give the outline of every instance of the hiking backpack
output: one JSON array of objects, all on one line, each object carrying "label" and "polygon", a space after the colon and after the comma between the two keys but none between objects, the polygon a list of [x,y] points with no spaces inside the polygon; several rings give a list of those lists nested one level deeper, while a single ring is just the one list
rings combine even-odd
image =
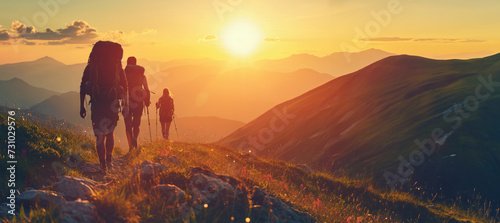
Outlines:
[{"label": "hiking backpack", "polygon": [[173,107],[174,109],[173,98],[169,96],[162,96],[159,101],[161,105],[160,110],[160,115],[166,117],[172,117],[174,114]]},{"label": "hiking backpack", "polygon": [[90,96],[92,100],[104,100],[108,101],[116,99],[123,99],[124,97],[125,91],[120,84],[120,75],[123,71],[121,61],[123,54],[123,50],[120,44],[108,41],[98,41],[93,47],[88,60],[88,63],[83,74],[87,73],[89,79],[84,84],[83,89],[85,94]]},{"label": "hiking backpack", "polygon": [[149,92],[146,91],[143,86],[143,80],[145,79],[145,75],[144,74],[145,70],[142,66],[134,65],[127,65],[125,69],[125,75],[127,79],[129,96],[129,100],[135,102],[141,103],[144,101],[149,101]]}]

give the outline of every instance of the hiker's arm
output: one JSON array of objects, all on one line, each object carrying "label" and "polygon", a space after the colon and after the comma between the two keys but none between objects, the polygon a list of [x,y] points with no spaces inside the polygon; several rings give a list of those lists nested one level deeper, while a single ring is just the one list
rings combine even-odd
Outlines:
[{"label": "hiker's arm", "polygon": [[86,111],[84,103],[85,98],[85,94],[80,94],[80,115],[83,119],[84,118],[86,117]]},{"label": "hiker's arm", "polygon": [[145,75],[143,75],[143,78],[142,83],[145,90],[146,95],[145,104],[148,108],[151,103],[150,98],[150,91],[148,86],[147,79]]},{"label": "hiker's arm", "polygon": [[161,102],[160,104],[161,100],[161,96],[156,103],[156,107],[158,110],[161,106]]},{"label": "hiker's arm", "polygon": [[174,114],[175,110],[174,104],[174,100],[172,97],[172,114]]},{"label": "hiker's arm", "polygon": [[89,67],[87,66],[84,71],[84,74],[83,74],[81,83],[80,88],[80,116],[83,118],[87,117],[86,116],[86,111],[84,103],[86,94],[85,91],[85,87],[87,80],[88,82],[88,77]]},{"label": "hiker's arm", "polygon": [[120,84],[124,91],[124,95],[123,100],[124,105],[127,109],[129,100],[128,93],[128,85],[126,77],[124,72],[121,68],[120,70]]}]

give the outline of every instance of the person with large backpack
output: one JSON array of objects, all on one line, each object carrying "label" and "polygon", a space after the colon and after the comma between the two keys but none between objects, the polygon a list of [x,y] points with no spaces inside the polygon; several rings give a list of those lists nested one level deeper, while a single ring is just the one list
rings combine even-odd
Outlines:
[{"label": "person with large backpack", "polygon": [[150,92],[148,86],[147,80],[144,74],[145,70],[142,66],[137,65],[137,61],[135,57],[129,57],[127,60],[127,65],[125,69],[125,75],[127,79],[128,84],[129,100],[129,110],[122,112],[125,120],[126,134],[129,145],[129,152],[134,153],[135,150],[137,150],[137,141],[140,130],[140,126],[142,113],[145,105],[147,108],[151,104],[150,99]]},{"label": "person with large backpack", "polygon": [[128,99],[127,92],[127,81],[123,71],[121,61],[123,54],[123,50],[120,44],[107,41],[98,41],[93,47],[88,60],[88,63],[84,71],[80,87],[80,117],[86,118],[85,99],[86,95],[90,95],[91,113],[91,118],[93,130],[96,137],[96,148],[101,167],[101,171],[105,174],[107,169],[112,167],[111,162],[114,143],[114,130],[117,125],[119,111],[122,107],[126,108]]},{"label": "person with large backpack", "polygon": [[163,92],[163,96],[159,98],[158,102],[156,104],[156,108],[160,110],[159,114],[160,118],[160,122],[162,130],[162,134],[165,139],[169,141],[169,131],[171,123],[173,119],[174,113],[174,104],[172,95],[170,91],[166,88],[165,88]]}]

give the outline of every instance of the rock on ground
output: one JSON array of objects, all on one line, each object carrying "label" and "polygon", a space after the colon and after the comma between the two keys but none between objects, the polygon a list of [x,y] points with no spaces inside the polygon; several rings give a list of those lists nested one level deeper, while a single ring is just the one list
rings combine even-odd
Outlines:
[{"label": "rock on ground", "polygon": [[101,172],[100,167],[100,165],[95,163],[85,163],[77,167],[82,173],[91,173],[89,174],[95,173],[99,173]]},{"label": "rock on ground", "polygon": [[150,161],[144,161],[137,167],[138,169],[139,176],[141,181],[148,181],[152,180],[154,176],[165,172],[168,171],[168,167],[164,165],[160,164]]},{"label": "rock on ground", "polygon": [[156,186],[151,189],[151,195],[161,197],[159,198],[165,199],[167,203],[172,204],[176,202],[180,203],[184,203],[186,199],[185,198],[185,193],[181,189],[174,185],[166,184],[161,184]]},{"label": "rock on ground", "polygon": [[61,216],[60,221],[66,223],[92,223],[97,222],[99,218],[95,206],[88,201],[75,200],[77,201],[72,201],[66,202],[66,204],[62,207],[61,212]]},{"label": "rock on ground", "polygon": [[66,204],[66,200],[61,195],[56,193],[52,191],[44,190],[30,190],[20,194],[17,198],[20,204],[21,204],[26,207],[28,207],[32,206],[36,204],[43,207],[43,206],[47,206],[52,205],[62,206]]},{"label": "rock on ground", "polygon": [[[55,207],[60,210],[60,222],[71,223],[81,223],[79,222],[87,223],[91,223],[98,222],[99,218],[95,206],[85,199],[83,202],[80,198],[74,201],[66,201],[63,196],[53,191],[45,190],[30,190],[20,194],[17,198],[18,202],[22,205],[27,208],[27,213],[29,213],[29,209],[36,207],[42,208]],[[64,186],[67,187],[68,185]]]},{"label": "rock on ground", "polygon": [[[140,181],[149,180],[151,188],[148,199],[152,205],[158,198],[165,204],[173,208],[175,215],[180,216],[186,221],[193,220],[207,222],[245,222],[246,217],[251,217],[251,222],[289,222],[293,223],[312,222],[316,222],[316,220],[308,214],[295,210],[292,205],[276,197],[257,187],[254,188],[251,194],[242,182],[230,176],[216,174],[212,171],[197,167],[190,169],[186,187],[188,194],[176,186],[168,184],[154,184],[162,181],[162,173],[168,171],[167,167],[163,165],[149,161],[146,161],[136,167],[136,175],[140,175]],[[158,181],[154,181],[150,179],[158,179]]]},{"label": "rock on ground", "polygon": [[62,193],[62,194],[66,200],[70,200],[83,199],[81,200],[89,199],[93,199],[96,195],[96,191],[99,184],[95,181],[86,178],[67,176],[61,176],[60,181],[54,184],[53,187],[55,191]]},{"label": "rock on ground", "polygon": [[231,217],[233,217],[235,222],[244,222],[247,215],[249,205],[248,198],[248,193],[246,187],[233,177],[222,175],[218,175],[208,170],[205,170],[201,168],[191,168],[191,176],[188,181],[188,188],[192,195],[192,205],[185,205],[181,208],[182,213],[185,217],[193,214],[198,217],[203,216],[203,220],[210,221],[231,222]]},{"label": "rock on ground", "polygon": [[256,222],[279,222],[296,223],[300,223],[317,222],[313,217],[306,213],[298,211],[293,208],[291,204],[287,204],[280,199],[275,197],[263,190],[257,187],[254,187],[252,193],[251,199],[253,205],[251,211],[251,215],[256,217]]}]

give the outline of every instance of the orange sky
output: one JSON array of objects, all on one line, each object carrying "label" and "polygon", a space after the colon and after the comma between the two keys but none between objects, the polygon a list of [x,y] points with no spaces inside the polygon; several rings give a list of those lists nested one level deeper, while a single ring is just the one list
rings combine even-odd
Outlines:
[{"label": "orange sky", "polygon": [[[359,0],[344,1],[340,0],[275,0],[265,1],[231,0],[199,1],[187,0],[174,2],[161,0],[141,1],[100,1],[50,0],[44,1],[25,0],[21,1],[1,1],[0,6],[0,64],[32,60],[48,55],[67,64],[86,62],[92,44],[100,39],[117,41],[124,46],[125,54],[152,60],[165,61],[184,58],[204,58],[223,59],[242,58],[248,60],[279,58],[299,53],[307,53],[321,56],[340,51],[358,51],[370,48],[376,48],[395,53],[411,54],[437,58],[465,58],[489,55],[500,51],[500,34],[497,30],[500,24],[499,1],[460,1],[384,0],[367,2]],[[237,55],[223,43],[222,33],[229,25],[240,19],[248,20],[259,30],[261,38],[252,51],[245,55]]]}]

